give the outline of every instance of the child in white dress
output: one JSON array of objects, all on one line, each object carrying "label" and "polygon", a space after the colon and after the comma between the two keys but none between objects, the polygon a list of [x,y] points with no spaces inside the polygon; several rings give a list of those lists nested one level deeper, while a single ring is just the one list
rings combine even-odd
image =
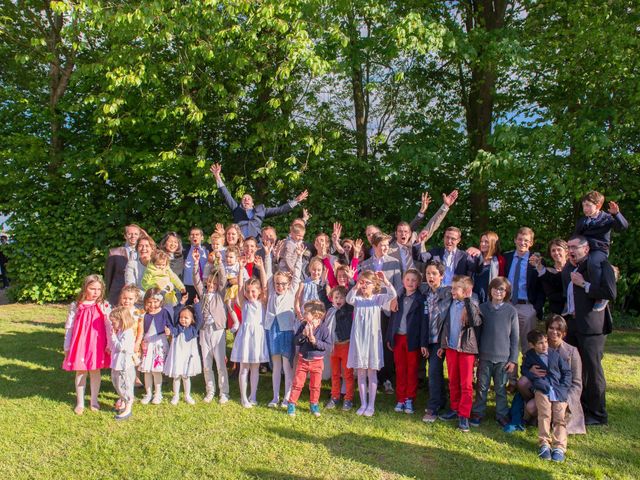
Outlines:
[{"label": "child in white dress", "polygon": [[203,324],[202,312],[198,298],[194,298],[194,305],[185,307],[188,296],[184,296],[180,306],[176,307],[173,317],[178,319],[176,323],[166,325],[164,330],[166,335],[171,337],[171,343],[164,367],[164,375],[173,378],[173,397],[170,403],[175,406],[179,403],[180,383],[181,379],[184,387],[184,399],[186,403],[191,405],[196,403],[191,396],[191,384],[190,377],[198,375],[202,372],[201,361],[197,342],[199,331]]},{"label": "child in white dress", "polygon": [[131,313],[129,308],[121,306],[112,310],[109,316],[111,327],[110,349],[111,353],[111,376],[114,387],[119,397],[119,404],[118,413],[115,417],[116,420],[123,420],[131,417],[134,398],[134,387],[136,375],[135,365],[138,360],[135,350],[135,341],[137,326],[137,320]]},{"label": "child in white dress", "polygon": [[[261,257],[256,257],[254,265],[260,269],[260,280],[251,277],[245,284],[243,275],[239,275],[239,285],[237,301],[242,310],[242,316],[243,320],[235,339],[230,358],[231,361],[240,363],[239,379],[241,402],[243,407],[250,408],[258,404],[256,399],[260,364],[269,361],[268,349],[264,326],[264,319],[266,308],[264,302],[265,296],[263,292],[266,287],[266,275]],[[249,372],[251,373],[251,393],[247,399],[247,383]]]},{"label": "child in white dress", "polygon": [[[141,345],[142,359],[139,369],[144,375],[145,396],[141,399],[141,404],[146,404],[150,402],[156,405],[162,403],[162,376],[165,361],[169,346],[164,327],[172,323],[172,312],[163,306],[164,293],[158,288],[151,288],[145,293],[144,300],[145,312],[143,326],[143,337]],[[154,389],[152,398],[152,386]]]},{"label": "child in white dress", "polygon": [[[354,314],[347,363],[347,367],[356,369],[361,406],[357,411],[357,415],[372,416],[375,410],[375,400],[377,389],[377,371],[384,367],[383,350],[383,344],[380,315],[382,307],[387,304],[397,296],[394,288],[382,272],[363,271],[360,275],[356,284],[347,295],[346,302],[354,306]],[[380,293],[382,284],[386,289],[385,293]],[[367,397],[367,377],[368,381],[368,400]]]}]

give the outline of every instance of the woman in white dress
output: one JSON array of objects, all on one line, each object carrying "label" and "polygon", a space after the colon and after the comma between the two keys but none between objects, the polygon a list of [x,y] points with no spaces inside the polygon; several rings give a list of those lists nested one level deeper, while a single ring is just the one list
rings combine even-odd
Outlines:
[{"label": "woman in white dress", "polygon": [[[346,302],[354,306],[354,315],[347,363],[347,367],[356,369],[361,406],[357,411],[357,415],[373,416],[375,409],[375,399],[377,388],[377,373],[384,365],[384,351],[380,318],[381,314],[381,308],[386,305],[397,296],[395,289],[382,272],[363,271],[360,275],[356,284],[347,295]],[[385,286],[385,293],[380,293],[381,286]],[[368,400],[367,397],[367,378],[368,380]]]},{"label": "woman in white dress", "polygon": [[[233,346],[230,358],[231,362],[240,362],[239,382],[242,407],[250,408],[258,404],[256,399],[259,376],[259,365],[269,361],[267,341],[264,326],[264,320],[266,308],[265,301],[266,275],[261,257],[255,257],[254,266],[260,269],[260,280],[254,277],[245,281],[241,274],[238,278],[239,282],[237,302],[242,310],[242,323],[237,333]],[[250,395],[247,399],[247,382],[250,371],[251,390]],[[245,261],[241,259],[241,268],[245,268]]]}]

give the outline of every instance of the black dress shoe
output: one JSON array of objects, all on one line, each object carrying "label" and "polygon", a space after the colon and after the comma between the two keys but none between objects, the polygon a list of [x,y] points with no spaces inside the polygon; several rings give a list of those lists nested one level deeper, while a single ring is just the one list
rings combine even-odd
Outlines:
[{"label": "black dress shoe", "polygon": [[586,417],[585,420],[585,425],[588,426],[607,426],[609,422],[599,420],[593,417]]}]

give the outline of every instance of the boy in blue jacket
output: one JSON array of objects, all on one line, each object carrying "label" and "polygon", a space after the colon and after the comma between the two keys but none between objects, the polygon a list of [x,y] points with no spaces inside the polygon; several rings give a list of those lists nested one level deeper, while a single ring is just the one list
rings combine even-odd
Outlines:
[{"label": "boy in blue jacket", "polygon": [[[571,385],[572,379],[571,368],[556,350],[549,350],[546,334],[533,329],[527,336],[527,340],[531,348],[524,355],[521,371],[532,383],[538,415],[538,426],[540,446],[539,455],[540,459],[564,462],[567,443],[567,436],[565,415],[567,407],[568,390]],[[553,438],[550,430],[553,423]]]}]

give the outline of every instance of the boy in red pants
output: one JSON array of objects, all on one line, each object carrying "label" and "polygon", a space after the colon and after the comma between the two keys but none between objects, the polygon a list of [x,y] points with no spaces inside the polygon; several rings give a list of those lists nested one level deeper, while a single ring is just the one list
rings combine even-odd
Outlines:
[{"label": "boy in red pants", "polygon": [[333,306],[328,310],[325,322],[332,333],[333,347],[330,358],[331,362],[331,398],[324,407],[330,409],[335,408],[340,400],[341,380],[344,379],[346,390],[342,410],[347,411],[352,408],[354,392],[354,374],[353,369],[347,368],[347,363],[353,319],[353,306],[346,303],[347,288],[341,286],[336,286],[331,290],[330,295]]},{"label": "boy in red pants", "polygon": [[304,304],[303,324],[299,328],[294,338],[295,345],[299,346],[299,354],[289,401],[287,412],[290,416],[295,416],[296,405],[308,373],[310,377],[309,387],[310,393],[310,410],[316,417],[320,417],[319,402],[322,374],[324,363],[324,355],[331,350],[332,344],[331,333],[323,321],[326,311],[323,303],[317,300],[313,300]]}]

